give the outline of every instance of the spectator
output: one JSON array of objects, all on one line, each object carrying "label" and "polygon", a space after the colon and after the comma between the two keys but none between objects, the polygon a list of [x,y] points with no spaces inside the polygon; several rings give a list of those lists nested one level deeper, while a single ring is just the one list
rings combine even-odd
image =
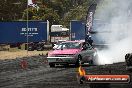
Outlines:
[{"label": "spectator", "polygon": [[89,34],[87,34],[85,38],[85,42],[88,42],[89,38]]}]

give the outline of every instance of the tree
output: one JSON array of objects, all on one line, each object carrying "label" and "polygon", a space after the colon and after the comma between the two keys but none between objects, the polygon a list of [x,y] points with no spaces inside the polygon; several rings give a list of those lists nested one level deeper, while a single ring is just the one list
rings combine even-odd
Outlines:
[{"label": "tree", "polygon": [[[43,8],[39,8],[39,10],[35,9],[37,8],[31,7],[30,8],[26,9],[23,14],[23,18],[21,19],[26,20],[45,20],[44,21],[48,20],[52,23],[56,23],[55,24],[59,23],[59,19],[60,19],[58,14],[51,8],[46,8],[48,7]],[[27,18],[27,11],[28,9],[28,19]]]},{"label": "tree", "polygon": [[5,1],[0,1],[1,5],[0,6],[0,21],[10,21],[23,20],[27,20],[27,11],[28,13],[28,20],[49,20],[51,24],[61,24],[68,27],[70,20],[86,20],[85,17],[86,19],[87,10],[90,5],[96,1],[99,1],[97,0],[35,0],[38,2],[36,2],[39,7],[39,10],[35,10],[37,9],[31,7],[27,8],[27,0],[3,0]]},{"label": "tree", "polygon": [[26,7],[26,0],[18,0],[20,1],[16,0],[1,0],[0,3],[1,3],[0,8],[0,21],[11,21],[18,20],[22,18],[22,13]]}]

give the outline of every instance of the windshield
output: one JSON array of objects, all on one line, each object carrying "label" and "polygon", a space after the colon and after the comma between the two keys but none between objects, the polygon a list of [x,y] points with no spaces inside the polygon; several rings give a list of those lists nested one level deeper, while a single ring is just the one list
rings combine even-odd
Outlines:
[{"label": "windshield", "polygon": [[77,42],[63,42],[65,43],[60,43],[56,49],[80,49],[81,45],[81,43]]}]

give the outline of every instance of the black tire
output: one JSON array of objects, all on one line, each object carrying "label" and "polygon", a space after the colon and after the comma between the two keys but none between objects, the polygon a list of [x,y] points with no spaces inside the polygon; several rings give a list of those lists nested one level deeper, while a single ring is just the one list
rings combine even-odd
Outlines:
[{"label": "black tire", "polygon": [[43,51],[44,50],[43,47],[39,47],[38,49],[37,47],[37,51]]},{"label": "black tire", "polygon": [[21,46],[18,46],[18,49],[21,49]]},{"label": "black tire", "polygon": [[28,51],[34,51],[34,49],[32,48],[28,48]]},{"label": "black tire", "polygon": [[89,63],[90,65],[94,65],[93,60],[90,60]]},{"label": "black tire", "polygon": [[76,60],[75,66],[78,67],[81,65],[82,59],[81,55],[78,55],[77,62]]},{"label": "black tire", "polygon": [[54,63],[53,63],[49,63],[49,65],[51,68],[56,66],[55,65]]}]

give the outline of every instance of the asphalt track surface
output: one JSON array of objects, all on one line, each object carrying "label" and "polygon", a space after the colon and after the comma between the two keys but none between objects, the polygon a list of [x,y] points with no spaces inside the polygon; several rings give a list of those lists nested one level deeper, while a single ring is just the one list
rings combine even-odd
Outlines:
[{"label": "asphalt track surface", "polygon": [[[78,69],[74,65],[67,67],[62,66],[58,66],[54,68],[50,68],[48,64],[46,62],[46,57],[44,56],[36,56],[32,57],[24,58],[20,58],[13,60],[1,60],[0,63],[0,88],[90,88],[89,85],[90,84],[78,84],[76,74],[77,76]],[[116,64],[100,66],[84,66],[85,70],[86,68],[87,73],[100,74],[106,73],[121,74],[127,74],[131,75],[131,72],[125,70],[125,63],[116,63]],[[110,84],[110,88],[132,88],[131,83],[129,84]],[[28,64],[26,69],[22,69],[20,64],[22,60],[28,61],[27,62]]]}]

